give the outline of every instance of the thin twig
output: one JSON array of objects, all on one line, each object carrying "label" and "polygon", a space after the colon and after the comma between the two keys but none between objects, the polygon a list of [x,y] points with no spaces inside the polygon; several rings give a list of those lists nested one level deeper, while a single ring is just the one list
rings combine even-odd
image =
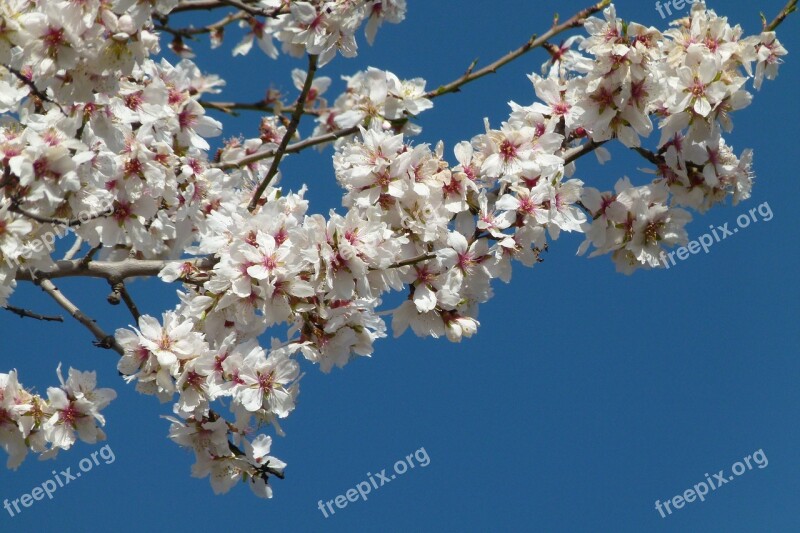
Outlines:
[{"label": "thin twig", "polygon": [[45,315],[41,314],[25,309],[10,305],[7,305],[2,307],[2,308],[15,314],[23,318],[31,318],[39,320],[46,321],[62,322],[64,321],[63,317],[56,315]]},{"label": "thin twig", "polygon": [[[334,141],[339,138],[354,134],[359,131],[358,126],[348,128],[311,138],[290,145],[283,151],[287,154],[299,152],[309,147]],[[263,152],[258,152],[227,163],[218,163],[211,166],[224,170],[241,167],[275,155],[276,150],[270,150]]]},{"label": "thin twig", "polygon": [[[764,31],[774,31],[785,19],[789,15],[797,10],[797,4],[798,0],[789,0],[782,10],[769,25],[764,25]],[[766,24],[766,18],[765,20],[762,13],[762,19]]]},{"label": "thin twig", "polygon": [[118,344],[113,336],[106,333],[103,329],[99,327],[95,321],[86,315],[57,288],[50,279],[39,279],[34,282],[41,287],[41,289],[51,297],[74,318],[83,325],[96,337],[95,346],[113,350],[122,356],[123,352],[122,347]]},{"label": "thin twig", "polygon": [[[228,102],[200,100],[198,102],[204,107],[217,110],[229,114],[236,116],[235,110],[249,110],[274,114],[285,113],[294,113],[296,105],[281,107],[279,111],[275,106],[271,105],[265,101],[254,102],[250,103],[242,102]],[[309,109],[304,107],[303,114],[307,115],[316,116],[320,115],[320,109]]]},{"label": "thin twig", "polygon": [[255,16],[263,16],[267,17],[271,16],[270,12],[264,10],[260,8],[248,5],[237,0],[220,0],[220,2],[229,6],[236,8],[249,14]]},{"label": "thin twig", "polygon": [[75,241],[71,248],[68,251],[63,258],[65,260],[70,260],[74,258],[74,257],[80,250],[84,242],[81,237],[77,236]]},{"label": "thin twig", "polygon": [[[267,463],[263,465],[258,466],[257,469],[262,472],[276,477],[282,480],[285,479],[285,475],[283,471],[273,468],[269,466],[269,460]],[[240,457],[246,457],[246,454],[237,446],[231,442],[228,442],[229,448],[234,455]]]},{"label": "thin twig", "polygon": [[413,258],[397,262],[387,267],[387,269],[398,268],[405,266],[413,265],[428,260],[437,258],[436,254],[425,254]]},{"label": "thin twig", "polygon": [[19,71],[8,65],[3,64],[1,65],[17,78],[30,89],[32,94],[44,102],[50,103],[58,107],[61,112],[67,117],[67,114],[59,103],[53,100],[37,87],[33,81],[28,78]]},{"label": "thin twig", "polygon": [[444,94],[459,91],[462,86],[466,84],[489,74],[496,73],[498,69],[530,51],[545,44],[554,36],[583,24],[587,17],[603,9],[610,4],[610,0],[603,0],[598,3],[582,10],[566,21],[560,24],[555,24],[546,32],[540,36],[533,35],[525,44],[483,68],[473,72],[474,62],[464,75],[453,81],[427,93],[426,97],[433,99]]},{"label": "thin twig", "polygon": [[107,299],[112,305],[118,305],[122,301],[123,301],[133,317],[135,321],[138,321],[140,317],[140,313],[137,306],[128,291],[123,281],[110,279],[108,280],[112,288],[112,292]]},{"label": "thin twig", "polygon": [[170,11],[170,15],[186,11],[205,10],[210,10],[231,7],[220,0],[199,0],[197,1],[185,1],[180,3]]},{"label": "thin twig", "polygon": [[165,24],[158,24],[154,25],[155,30],[164,31],[173,35],[189,38],[193,38],[198,35],[210,33],[223,29],[227,25],[238,20],[244,19],[248,16],[246,13],[239,11],[227,15],[218,21],[207,26],[179,28],[173,28]]},{"label": "thin twig", "polygon": [[253,212],[257,207],[261,196],[271,181],[277,173],[280,162],[285,154],[290,140],[294,135],[296,131],[303,114],[303,109],[310,91],[317,68],[317,64],[318,56],[309,53],[308,60],[308,70],[305,81],[290,121],[282,140],[275,154],[270,167],[266,175],[254,192],[253,196],[248,207],[249,212]]},{"label": "thin twig", "polygon": [[201,10],[209,10],[228,7],[216,0],[208,0],[204,1],[188,1],[180,3],[169,12],[173,14],[186,11]]},{"label": "thin twig", "polygon": [[40,100],[55,105],[66,117],[67,114],[59,103],[50,98],[45,92],[38,88],[38,87],[32,80],[28,78],[19,71],[8,65],[1,65],[5,68],[25,85],[28,86],[32,94]]},{"label": "thin twig", "polygon": [[138,322],[140,315],[138,308],[124,284],[122,284],[122,288],[120,292],[122,296],[123,301],[126,305],[129,310],[136,321]]},{"label": "thin twig", "polygon": [[52,217],[44,217],[28,211],[21,207],[17,200],[13,199],[9,210],[25,217],[44,224],[48,224],[61,225],[69,227],[74,227],[82,224],[108,215],[110,211],[105,211],[100,213],[96,213],[87,218],[63,219]]},{"label": "thin twig", "polygon": [[631,149],[635,151],[645,159],[657,166],[661,165],[664,162],[663,157],[657,155],[651,151],[641,147],[632,147]]},{"label": "thin twig", "polygon": [[85,256],[78,261],[78,264],[85,267],[91,262],[96,254],[103,248],[103,244],[100,243],[89,250]]},{"label": "thin twig", "polygon": [[268,11],[246,4],[247,3],[231,0],[200,0],[196,1],[186,1],[180,3],[169,12],[173,14],[187,11],[202,10],[210,10],[229,7],[235,7],[252,15],[258,15],[270,18],[275,18],[288,12],[288,2],[282,3],[279,7],[272,11]]},{"label": "thin twig", "polygon": [[605,141],[596,142],[590,139],[589,141],[581,145],[566,151],[562,156],[566,165],[577,159],[593,151],[607,142]]}]

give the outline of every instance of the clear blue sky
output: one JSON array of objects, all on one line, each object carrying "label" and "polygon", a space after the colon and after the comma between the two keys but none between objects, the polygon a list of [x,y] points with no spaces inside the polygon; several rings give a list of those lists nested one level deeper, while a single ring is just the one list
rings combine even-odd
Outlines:
[{"label": "clear blue sky", "polygon": [[[726,139],[738,149],[754,148],[757,179],[752,200],[737,207],[726,206],[696,217],[689,230],[695,235],[734,219],[748,209],[767,201],[775,218],[756,223],[667,271],[619,275],[608,258],[589,259],[574,257],[582,236],[564,234],[535,269],[516,268],[512,285],[495,284],[496,298],[481,308],[479,336],[458,345],[412,336],[379,342],[373,359],[361,359],[326,376],[307,365],[297,411],[283,424],[288,436],[275,441],[274,453],[289,464],[286,481],[276,483],[273,501],[258,500],[243,486],[215,498],[208,481],[190,478],[191,456],[167,440],[169,406],[138,394],[116,376],[115,354],[91,347],[89,334],[75,323],[48,324],[0,314],[0,369],[18,368],[23,383],[44,392],[55,380],[55,364],[98,370],[101,385],[115,387],[120,397],[106,410],[108,442],[117,460],[102,464],[13,519],[0,508],[0,531],[213,531],[217,530],[348,531],[798,531],[797,496],[800,492],[798,358],[798,230],[792,214],[798,194],[796,138],[800,135],[796,86],[800,83],[800,15],[785,22],[779,36],[790,53],[777,81],[765,84],[751,106],[735,115],[736,130]],[[548,27],[554,10],[567,18],[584,2],[410,1],[407,22],[383,27],[372,49],[361,40],[361,54],[354,60],[336,59],[320,72],[336,79],[331,95],[343,87],[337,76],[372,66],[388,69],[405,78],[423,76],[431,87],[460,75],[475,56],[485,64]],[[540,50],[460,92],[440,99],[421,118],[424,131],[418,142],[444,141],[450,155],[454,144],[482,131],[484,115],[496,126],[508,115],[507,100],[530,104],[534,94],[525,74],[537,70],[545,55]],[[289,71],[302,62],[270,60],[255,50],[245,59],[228,56],[233,40],[200,62],[202,70],[220,73],[230,84],[222,99],[257,100],[269,83],[293,93]],[[339,198],[327,152],[289,160],[283,186],[309,185],[313,211],[326,213]],[[52,477],[51,471],[73,468],[99,446],[81,444],[51,462],[28,459],[16,473],[0,468],[0,499],[16,498]],[[423,446],[431,460],[426,468],[417,467],[326,519],[317,508],[317,500],[330,500]],[[653,502],[668,500],[717,472],[761,448],[770,461],[662,519]],[[105,303],[106,283],[70,281],[60,285],[108,330],[131,323],[124,310]],[[601,168],[591,159],[582,160],[576,176],[604,190],[625,174],[643,183],[642,163],[615,147],[613,161]],[[784,1],[714,1],[710,4],[752,33],[759,29],[759,9],[772,19]],[[156,315],[174,305],[175,285],[132,283],[141,310]],[[663,24],[652,2],[618,1],[620,16],[646,24]],[[59,312],[39,291],[23,286],[11,302],[45,312]],[[255,136],[258,115],[224,120],[227,135]]]}]

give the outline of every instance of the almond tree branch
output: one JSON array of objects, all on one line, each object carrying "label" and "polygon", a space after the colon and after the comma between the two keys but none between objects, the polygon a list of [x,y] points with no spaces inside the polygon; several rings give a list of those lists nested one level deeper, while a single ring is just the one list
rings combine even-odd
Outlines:
[{"label": "almond tree branch", "polygon": [[53,100],[42,91],[34,82],[19,71],[9,65],[3,64],[1,66],[7,70],[30,89],[31,93],[41,101],[50,103],[58,107],[61,112],[66,116],[68,115],[60,104]]},{"label": "almond tree branch", "polygon": [[[273,114],[288,113],[294,113],[297,105],[281,107],[279,108],[268,103],[264,100],[257,102],[248,103],[244,102],[229,102],[217,101],[197,100],[204,107],[214,109],[228,114],[237,115],[234,111],[238,109],[265,112]],[[307,115],[316,116],[320,115],[320,109],[309,109],[304,107],[303,114]]]},{"label": "almond tree branch", "polygon": [[189,264],[200,271],[212,268],[216,261],[213,257],[203,257],[183,260],[149,260],[127,259],[120,261],[86,261],[82,259],[64,260],[56,261],[54,267],[48,271],[36,270],[19,270],[16,275],[16,281],[34,281],[44,279],[55,279],[69,277],[91,277],[117,281],[140,276],[155,276],[167,265],[171,263]]},{"label": "almond tree branch", "polygon": [[562,155],[566,165],[581,157],[593,151],[607,142],[607,141],[596,142],[590,139],[589,141],[579,146],[570,149],[564,152]]},{"label": "almond tree branch", "polygon": [[206,26],[196,27],[174,28],[170,27],[166,23],[162,24],[158,24],[154,26],[156,30],[164,31],[173,35],[189,38],[192,38],[197,35],[211,33],[221,30],[225,26],[231,23],[245,18],[249,15],[240,11],[229,14],[223,18],[216,22]]},{"label": "almond tree branch", "polygon": [[181,12],[199,10],[212,10],[228,6],[217,0],[201,0],[197,1],[186,1],[180,3],[169,12],[173,14]]},{"label": "almond tree branch", "polygon": [[71,260],[80,250],[84,242],[81,237],[76,237],[76,239],[72,246],[68,251],[63,258],[65,260]]},{"label": "almond tree branch", "polygon": [[64,320],[62,316],[54,315],[56,316],[39,314],[29,310],[10,305],[7,305],[2,307],[2,308],[19,316],[22,318],[31,318],[44,321],[52,321],[63,322]]},{"label": "almond tree branch", "polygon": [[[215,9],[231,7],[230,3],[220,0],[194,0],[196,1],[187,0],[182,2],[181,2],[169,12],[169,15],[187,11],[206,10],[213,10]],[[248,8],[252,8],[252,6],[245,6]]]},{"label": "almond tree branch", "polygon": [[137,323],[141,315],[138,308],[124,284],[121,284],[121,288],[120,293],[124,302],[131,313],[134,319]]},{"label": "almond tree branch", "polygon": [[766,18],[765,20],[762,13],[762,19],[764,23],[764,31],[774,31],[785,19],[789,15],[797,10],[797,4],[798,0],[789,0],[782,10],[769,25],[766,25]]},{"label": "almond tree branch", "polygon": [[266,175],[254,192],[253,196],[248,207],[249,212],[253,212],[257,207],[261,196],[271,181],[277,173],[279,164],[285,154],[290,140],[294,135],[302,117],[305,104],[312,85],[317,68],[318,56],[309,54],[308,59],[308,71],[306,75],[305,81],[290,121],[282,140],[274,155],[271,165]]},{"label": "almond tree branch", "polygon": [[[299,152],[309,147],[333,141],[339,138],[353,134],[359,131],[358,126],[348,128],[311,138],[290,145],[283,151],[287,154]],[[224,170],[241,167],[275,155],[275,149],[262,152],[258,152],[228,163],[219,163],[211,166]]]},{"label": "almond tree branch", "polygon": [[[103,244],[99,243],[88,250],[85,256],[80,259],[79,262],[82,265],[86,265],[93,260],[94,256],[103,248]],[[67,259],[69,258],[64,258]]]},{"label": "almond tree branch", "polygon": [[271,18],[276,18],[283,14],[288,13],[289,2],[285,1],[276,9],[269,11],[256,7],[256,2],[248,2],[236,0],[198,0],[194,1],[186,1],[179,3],[176,7],[171,10],[169,14],[174,14],[182,12],[201,10],[212,10],[221,8],[234,7],[251,15],[256,15]]},{"label": "almond tree branch", "polygon": [[101,218],[108,215],[111,211],[106,211],[94,214],[87,218],[67,219],[63,219],[52,217],[44,217],[28,211],[21,207],[16,198],[12,198],[12,203],[9,210],[32,220],[45,224],[63,225],[69,227],[74,227],[98,218]]},{"label": "almond tree branch", "polygon": [[656,154],[651,151],[641,147],[634,147],[630,149],[632,149],[644,158],[653,164],[658,166],[664,163],[663,157]]},{"label": "almond tree branch", "polygon": [[113,336],[106,333],[103,329],[99,327],[95,321],[86,315],[57,288],[50,279],[38,279],[35,282],[42,290],[50,296],[75,319],[82,324],[94,335],[96,340],[94,344],[99,347],[113,350],[122,356],[123,352],[122,347],[118,344]]},{"label": "almond tree branch", "polygon": [[256,16],[275,17],[280,10],[280,8],[274,12],[270,12],[262,9],[242,2],[238,0],[220,0],[220,3],[232,7],[236,8],[251,15]]},{"label": "almond tree branch", "polygon": [[569,19],[562,23],[553,25],[549,30],[540,36],[533,35],[525,44],[483,68],[473,72],[475,61],[461,77],[426,94],[427,97],[432,99],[447,93],[458,92],[462,86],[466,84],[489,74],[495,73],[498,69],[530,51],[543,45],[554,36],[583,24],[587,17],[603,9],[610,4],[610,0],[602,0],[596,4],[580,11]]},{"label": "almond tree branch", "polygon": [[424,261],[436,258],[436,254],[427,254],[412,258],[392,264],[387,268],[399,268],[405,266],[413,265]]},{"label": "almond tree branch", "polygon": [[135,321],[138,321],[140,317],[140,313],[137,306],[128,291],[123,281],[109,279],[109,283],[112,287],[112,291],[107,298],[107,301],[113,305],[118,305],[122,301],[123,301],[133,317]]},{"label": "almond tree branch", "polygon": [[[436,254],[424,254],[419,256],[397,262],[390,265],[386,267],[387,270],[417,264],[424,261],[437,258]],[[376,269],[370,268],[371,271]]]}]

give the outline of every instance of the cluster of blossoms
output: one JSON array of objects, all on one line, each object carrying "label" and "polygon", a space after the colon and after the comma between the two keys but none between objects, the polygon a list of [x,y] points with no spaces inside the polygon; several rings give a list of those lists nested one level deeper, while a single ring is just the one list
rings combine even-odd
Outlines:
[{"label": "cluster of blossoms", "polygon": [[[316,136],[362,125],[371,129],[390,130],[410,136],[419,135],[421,127],[408,119],[434,106],[425,93],[425,80],[419,78],[410,80],[401,80],[393,73],[372,68],[349,77],[345,77],[347,88],[330,107],[324,106],[319,109],[319,114],[313,136]],[[341,146],[352,140],[352,137],[341,137],[336,144]]]},{"label": "cluster of blossoms", "polygon": [[[663,32],[619,19],[612,5],[604,11],[604,19],[590,18],[585,24],[590,37],[576,38],[568,44],[579,43],[579,51],[567,47],[551,51],[553,60],[544,75],[531,77],[541,102],[530,110],[560,124],[568,141],[579,144],[585,136],[598,144],[613,138],[643,154],[656,166],[656,180],[642,187],[633,187],[627,179],[619,182],[614,192],[602,192],[586,187],[581,194],[582,204],[592,219],[581,228],[588,235],[581,252],[591,245],[596,248],[594,254],[611,253],[618,269],[627,273],[656,265],[662,247],[686,243],[685,225],[692,218],[682,207],[702,212],[732,196],[733,205],[749,197],[752,184],[750,149],[737,157],[721,136],[732,129],[731,113],[748,105],[753,97],[744,89],[756,62],[754,86],[759,89],[764,77],[773,78],[781,57],[787,53],[771,31],[743,39],[740,26],[731,27],[726,20],[697,2],[688,17],[675,21],[673,29]],[[641,139],[653,131],[652,117],[657,119],[661,135],[655,153],[641,148]]]},{"label": "cluster of blossoms", "polygon": [[[285,418],[293,409],[298,390],[299,366],[290,356],[291,351],[285,348],[272,350],[269,355],[253,340],[235,345],[235,334],[231,334],[217,348],[211,348],[192,320],[172,311],[163,315],[163,325],[149,315],[141,317],[136,332],[122,329],[117,332],[117,340],[125,351],[117,366],[127,381],[136,381],[136,390],[144,394],[155,395],[164,403],[179,395],[173,411],[182,418],[171,418],[170,438],[175,442],[194,451],[197,460],[192,473],[199,478],[209,476],[215,493],[227,492],[239,479],[249,479],[252,490],[261,497],[272,497],[267,478],[271,475],[283,476],[284,463],[268,455],[271,439],[263,434],[248,440],[255,424],[273,423],[280,433],[277,418]],[[230,397],[234,422],[229,422],[210,409],[211,402],[223,397]]]},{"label": "cluster of blossoms", "polygon": [[[0,111],[7,113],[0,127],[0,154],[4,167],[0,205],[0,305],[12,294],[18,270],[46,271],[53,267],[51,235],[62,237],[65,225],[91,247],[101,247],[102,259],[175,257],[185,252],[222,255],[230,253],[244,263],[257,256],[262,266],[246,289],[241,279],[232,284],[223,274],[243,264],[220,260],[204,290],[188,296],[181,311],[165,314],[163,327],[150,317],[141,317],[138,330],[118,332],[118,342],[125,351],[118,368],[144,392],[167,400],[178,394],[170,438],[198,453],[194,475],[210,475],[216,492],[229,489],[233,481],[245,477],[260,496],[270,497],[267,475],[282,475],[283,463],[269,456],[269,436],[248,439],[252,424],[276,423],[294,408],[299,370],[291,355],[297,350],[327,365],[342,364],[359,345],[370,346],[383,324],[373,316],[374,301],[340,305],[334,313],[322,299],[313,312],[313,288],[294,275],[313,268],[313,258],[299,259],[281,274],[269,270],[266,254],[277,242],[262,230],[276,209],[287,212],[274,231],[279,246],[305,213],[302,192],[277,202],[278,189],[269,190],[267,204],[254,219],[244,208],[255,184],[262,180],[273,160],[266,158],[226,173],[219,166],[246,156],[276,148],[287,131],[276,116],[263,119],[258,138],[229,141],[210,163],[206,138],[221,134],[221,123],[206,116],[198,100],[204,93],[216,93],[224,82],[212,75],[204,75],[186,58],[176,65],[148,58],[160,49],[151,16],[165,16],[178,2],[17,2],[4,4],[0,16]],[[372,2],[262,2],[260,7],[276,11],[264,25],[253,16],[247,20],[266,52],[273,36],[282,41],[286,52],[317,54],[323,64],[338,50],[349,57],[355,53],[354,30],[366,20],[369,41],[383,20],[398,22],[404,17],[405,1]],[[378,71],[384,95],[366,83],[353,83],[351,94],[326,113],[343,115],[352,110],[347,127],[374,119],[396,120],[430,107],[414,89],[416,81],[402,82],[392,74]],[[252,340],[270,324],[288,321],[301,308],[298,298],[305,297],[309,324],[341,321],[356,338],[329,342],[318,350],[312,341],[266,352]],[[48,449],[42,419],[37,424],[20,422],[18,432],[4,432],[4,442],[16,466],[28,448],[40,452],[69,447],[68,436],[62,436]],[[44,411],[45,401],[20,402],[12,372],[6,400],[15,399],[17,407],[2,414],[4,427]],[[209,408],[210,403],[223,396],[231,396],[235,422],[226,422]],[[309,237],[341,223],[340,219],[305,224]],[[325,91],[323,78],[317,80],[308,104]],[[321,342],[326,335],[318,327],[306,334]],[[209,318],[199,323],[191,318],[200,307]],[[339,280],[329,290],[344,293]],[[234,53],[245,53],[247,37]],[[249,234],[232,221],[248,223]],[[229,229],[239,240],[225,241]],[[89,431],[81,429],[81,438],[90,439]],[[186,274],[176,270],[173,280]]]},{"label": "cluster of blossoms", "polygon": [[98,87],[112,94],[117,89],[120,78],[119,72],[128,72],[158,50],[158,35],[152,31],[151,17],[153,8],[159,13],[165,13],[177,4],[177,0],[160,0],[151,5],[131,0],[116,0],[112,1],[90,0],[75,2],[64,0],[45,1],[9,0],[0,7],[0,63],[36,85],[39,91],[50,90],[58,103],[89,100]]},{"label": "cluster of blossoms", "polygon": [[[256,41],[263,52],[275,59],[279,52],[273,40],[278,39],[284,52],[296,57],[307,53],[319,56],[320,65],[327,64],[338,52],[345,57],[354,57],[357,53],[357,42],[354,34],[366,20],[365,34],[371,45],[382,22],[399,23],[405,18],[406,0],[314,0],[308,1],[260,0],[255,6],[261,11],[250,11],[250,16],[239,21],[240,27],[248,29],[245,36],[233,49],[233,55],[247,55]],[[222,31],[212,33],[213,46],[219,46],[222,41]],[[188,49],[180,40],[174,48],[185,53]]]},{"label": "cluster of blossoms", "polygon": [[62,236],[65,225],[91,246],[104,246],[107,254],[137,254],[145,258],[180,254],[210,207],[228,195],[226,178],[221,171],[209,168],[205,151],[210,147],[204,137],[221,133],[220,123],[205,116],[196,95],[215,90],[220,81],[200,76],[196,67],[187,61],[174,66],[164,61],[157,63],[148,59],[136,66],[120,83],[115,94],[95,93],[90,101],[72,104],[68,116],[52,105],[46,112],[39,103],[28,98],[19,112],[20,122],[10,118],[0,125],[0,153],[6,166],[0,203],[0,281],[11,287],[17,269],[49,269],[52,265],[53,246],[40,246],[49,234]]},{"label": "cluster of blossoms", "polygon": [[[421,131],[410,119],[433,106],[422,79],[405,80],[375,67],[345,78],[347,89],[329,105],[322,97],[332,82],[296,69],[292,79],[306,100],[295,102],[318,117],[311,140],[337,137],[332,165],[343,193],[341,213],[309,214],[304,186],[294,193],[280,189],[279,156],[295,129],[279,111],[261,121],[258,138],[228,140],[212,157],[207,138],[221,134],[221,123],[205,115],[200,96],[221,91],[222,79],[204,74],[187,58],[175,65],[147,57],[158,50],[151,15],[163,18],[178,2],[19,2],[0,7],[0,112],[8,113],[0,124],[0,305],[7,303],[20,271],[57,269],[43,238],[66,226],[106,261],[160,259],[165,263],[158,276],[165,282],[184,282],[177,306],[160,318],[140,316],[135,327],[116,330],[120,373],[141,392],[174,404],[169,438],[195,453],[194,476],[209,476],[215,492],[228,491],[237,480],[246,480],[258,496],[271,497],[270,476],[283,477],[284,463],[269,455],[271,438],[257,430],[270,425],[281,436],[280,421],[295,410],[302,358],[327,371],[374,352],[374,342],[388,333],[379,307],[388,292],[402,292],[406,299],[390,311],[394,336],[410,328],[417,334],[458,341],[477,332],[478,306],[492,297],[492,279],[510,282],[514,260],[531,267],[562,231],[586,234],[580,253],[609,254],[623,272],[652,267],[664,247],[687,242],[688,208],[702,212],[732,196],[734,203],[749,197],[752,181],[750,151],[736,157],[721,135],[732,128],[730,114],[751,102],[745,84],[773,78],[784,50],[771,31],[747,38],[700,2],[667,33],[618,19],[613,6],[584,23],[589,37],[574,37],[550,51],[553,59],[531,81],[539,101],[526,106],[512,103],[508,120],[454,146],[455,165],[447,162],[443,145],[411,144],[407,139]],[[260,1],[237,15],[250,32],[234,51],[245,54],[255,40],[268,55],[276,55],[275,37],[289,54],[310,53],[326,63],[338,51],[348,57],[356,52],[354,32],[366,20],[369,40],[382,20],[402,21],[404,0]],[[71,445],[76,430],[82,439],[102,437],[94,422],[111,396],[83,374],[70,372],[70,379],[46,401],[22,391],[14,373],[0,376],[0,437],[15,466],[28,448],[44,453]],[[614,138],[645,156],[657,168],[654,182],[637,186],[622,178],[612,193],[585,187],[573,160],[593,150],[603,162],[609,154],[599,145]],[[267,350],[256,339],[271,327],[286,327],[287,341],[274,339]],[[654,152],[641,147],[656,119],[662,134]],[[214,403],[229,405],[230,422],[214,409]]]},{"label": "cluster of blossoms", "polygon": [[0,445],[9,455],[7,468],[17,469],[27,455],[29,450],[39,454],[41,458],[55,457],[59,450],[69,450],[77,439],[92,444],[107,438],[100,427],[105,425],[105,420],[100,412],[117,396],[113,389],[96,389],[96,374],[92,372],[81,372],[70,368],[67,381],[63,379],[59,365],[58,372],[60,387],[48,387],[46,399],[27,390],[19,383],[16,370],[6,374],[0,372]]}]

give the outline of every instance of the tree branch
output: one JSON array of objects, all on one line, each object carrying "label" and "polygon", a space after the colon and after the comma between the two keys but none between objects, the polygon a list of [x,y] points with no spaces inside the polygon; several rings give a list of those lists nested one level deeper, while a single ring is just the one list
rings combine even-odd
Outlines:
[{"label": "tree branch", "polygon": [[388,266],[387,269],[399,268],[405,266],[413,265],[428,260],[437,258],[436,254],[425,254],[416,257],[394,263]]},{"label": "tree branch", "polygon": [[118,305],[122,300],[137,323],[141,315],[138,308],[128,291],[123,281],[109,279],[109,283],[112,287],[112,291],[107,298],[108,302],[113,305]]},{"label": "tree branch", "polygon": [[764,24],[764,31],[774,31],[785,19],[789,15],[797,10],[797,0],[789,0],[782,10],[769,25],[766,25],[766,20],[762,13],[762,20]]},{"label": "tree branch", "polygon": [[86,315],[73,303],[48,279],[38,279],[35,282],[42,290],[50,296],[75,319],[86,327],[96,337],[95,346],[113,350],[122,356],[123,350],[112,335],[108,335],[103,329],[99,327],[95,321]]},{"label": "tree branch", "polygon": [[602,0],[596,4],[582,10],[561,24],[554,24],[549,31],[538,37],[534,34],[525,44],[483,68],[473,72],[475,60],[461,77],[453,81],[427,93],[426,97],[432,99],[447,93],[458,92],[462,86],[489,74],[495,73],[498,69],[530,51],[545,44],[553,37],[569,29],[582,25],[586,18],[608,6],[611,0]]},{"label": "tree branch", "polygon": [[220,0],[220,3],[224,4],[228,6],[236,8],[251,15],[255,16],[259,16],[272,17],[277,15],[257,7],[251,6],[237,0]]},{"label": "tree branch", "polygon": [[63,258],[65,260],[71,260],[80,250],[84,242],[82,238],[78,236],[72,246],[67,252]]},{"label": "tree branch", "polygon": [[20,72],[9,65],[3,64],[1,65],[5,68],[19,80],[29,88],[32,94],[44,102],[50,103],[58,107],[61,112],[66,116],[68,116],[60,104],[49,97],[35,85],[35,83]]},{"label": "tree branch", "polygon": [[169,12],[172,14],[189,11],[202,10],[211,10],[228,7],[234,7],[250,14],[264,16],[270,18],[275,18],[283,14],[288,12],[288,2],[284,2],[276,9],[272,11],[265,11],[247,3],[235,0],[198,0],[194,1],[185,1],[180,3]]},{"label": "tree branch", "polygon": [[270,167],[266,175],[254,192],[253,196],[248,207],[248,211],[252,212],[256,209],[261,196],[271,181],[277,173],[279,164],[286,153],[289,141],[294,135],[296,131],[303,114],[304,107],[316,73],[318,56],[309,54],[308,59],[308,70],[304,84],[297,102],[289,124],[281,142],[275,154]]},{"label": "tree branch", "polygon": [[[299,152],[309,147],[334,141],[339,138],[353,134],[359,131],[358,126],[348,128],[311,138],[290,145],[283,151],[287,154]],[[264,152],[260,152],[246,156],[238,160],[227,163],[219,163],[211,166],[213,167],[226,170],[243,166],[267,158],[271,157],[277,152],[274,150],[269,150]]]},{"label": "tree branch", "polygon": [[2,307],[2,308],[15,314],[23,318],[31,318],[44,321],[49,321],[62,322],[64,321],[63,317],[56,315],[45,315],[41,314],[25,309],[10,305],[7,305]]},{"label": "tree branch", "polygon": [[566,151],[562,156],[566,165],[581,157],[593,151],[607,142],[609,141],[596,142],[590,139],[589,141],[579,146],[573,148]]},{"label": "tree branch", "polygon": [[188,1],[179,3],[176,7],[171,10],[169,14],[173,14],[187,11],[200,10],[211,10],[227,6],[216,0],[208,0],[204,1]]},{"label": "tree branch", "polygon": [[230,23],[246,18],[247,14],[240,11],[239,12],[231,13],[218,21],[209,25],[200,27],[173,28],[165,24],[158,24],[153,27],[157,30],[164,31],[173,35],[189,38],[192,38],[197,35],[211,33],[220,30]]},{"label": "tree branch", "polygon": [[22,208],[16,198],[12,198],[12,203],[9,210],[32,220],[45,224],[63,225],[69,227],[74,227],[82,224],[108,215],[111,211],[105,211],[100,213],[96,213],[85,219],[78,218],[76,219],[62,219],[51,217],[45,217],[30,212]]},{"label": "tree branch", "polygon": [[[270,104],[265,100],[251,103],[241,102],[227,102],[217,101],[197,100],[202,106],[220,111],[227,114],[236,115],[235,110],[240,109],[271,113],[276,115],[282,113],[293,113],[296,109],[296,105],[283,107],[279,109]],[[321,112],[317,109],[309,109],[304,107],[303,111],[303,115],[319,116]]]},{"label": "tree branch", "polygon": [[634,147],[630,149],[632,149],[644,158],[653,164],[657,166],[661,165],[664,162],[663,157],[661,157],[652,152],[651,151],[641,147]]},{"label": "tree branch", "polygon": [[189,263],[200,270],[209,269],[216,263],[216,259],[207,257],[179,260],[149,260],[127,259],[120,261],[86,261],[82,259],[57,261],[53,269],[47,271],[37,270],[19,270],[16,275],[16,281],[34,281],[42,279],[55,279],[69,277],[91,277],[117,281],[140,276],[155,276],[167,265],[171,263]]}]

